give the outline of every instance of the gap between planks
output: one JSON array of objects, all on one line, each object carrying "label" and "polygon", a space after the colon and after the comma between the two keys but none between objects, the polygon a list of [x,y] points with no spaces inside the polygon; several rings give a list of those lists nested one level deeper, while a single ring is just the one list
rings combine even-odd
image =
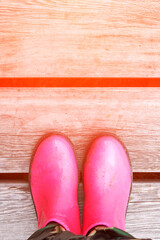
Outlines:
[{"label": "gap between planks", "polygon": [[[146,181],[150,181],[154,182],[155,181],[159,181],[160,179],[160,172],[134,172],[133,175],[133,180],[136,181],[136,180],[141,181],[139,180]],[[4,180],[13,181],[18,181],[25,182],[29,180],[29,173],[0,173],[0,181],[6,181]],[[83,182],[83,170],[79,175],[79,181],[82,182]]]}]

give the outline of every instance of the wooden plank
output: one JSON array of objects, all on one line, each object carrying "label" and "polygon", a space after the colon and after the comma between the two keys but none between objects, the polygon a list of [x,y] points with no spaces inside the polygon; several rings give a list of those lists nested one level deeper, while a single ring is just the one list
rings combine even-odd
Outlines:
[{"label": "wooden plank", "polygon": [[160,120],[160,88],[33,88],[0,88],[0,172],[21,172],[28,172],[31,156],[37,142],[45,134],[51,132],[61,132],[69,137],[75,146],[79,170],[82,170],[82,162],[85,157],[86,150],[93,139],[100,134],[104,134],[108,132],[117,134],[125,144],[129,152],[133,167],[133,172],[160,172]]},{"label": "wooden plank", "polygon": [[137,237],[142,238],[147,238],[155,239],[159,240],[160,236],[160,228],[159,230],[160,223],[160,219],[156,217],[159,216],[160,212],[160,183],[159,181],[155,182],[140,182],[136,181],[138,182],[133,183],[133,187],[131,196],[128,210],[126,220],[127,220],[126,225],[126,230],[131,233]]},{"label": "wooden plank", "polygon": [[81,0],[58,1],[38,0],[0,0],[0,51],[1,55],[0,60],[0,77],[33,77],[37,76],[50,77],[74,77],[160,77],[160,0],[147,0],[143,1],[135,0],[98,0],[94,1],[90,0],[85,1]]},{"label": "wooden plank", "polygon": [[[13,240],[16,235],[16,240],[27,239],[33,232],[37,230],[37,224],[36,215],[29,190],[28,183],[14,182],[0,182],[0,218],[1,240]],[[160,182],[134,182],[131,196],[126,219],[126,230],[135,236],[140,238],[144,238],[146,237],[151,238],[154,240],[159,240],[160,232],[159,226],[160,204]],[[81,216],[82,218],[83,204],[84,199],[83,192],[83,187],[81,183],[79,186],[79,203]]]}]

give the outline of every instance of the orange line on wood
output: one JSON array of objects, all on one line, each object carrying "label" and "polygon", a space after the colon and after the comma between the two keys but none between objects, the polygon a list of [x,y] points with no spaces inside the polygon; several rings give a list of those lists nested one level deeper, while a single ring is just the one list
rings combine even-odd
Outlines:
[{"label": "orange line on wood", "polygon": [[160,78],[0,78],[0,87],[160,87]]}]

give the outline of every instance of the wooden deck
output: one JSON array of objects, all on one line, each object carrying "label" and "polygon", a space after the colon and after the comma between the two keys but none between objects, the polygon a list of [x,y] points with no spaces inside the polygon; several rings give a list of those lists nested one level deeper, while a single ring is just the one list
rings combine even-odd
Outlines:
[{"label": "wooden deck", "polygon": [[[61,132],[67,135],[74,144],[78,162],[79,172],[82,172],[82,164],[88,145],[94,137],[102,133],[111,132],[117,134],[122,140],[128,149],[133,167],[134,177],[133,187],[126,219],[126,230],[137,237],[149,237],[155,240],[160,240],[160,222],[159,218],[160,214],[160,120],[160,88],[0,88],[0,197],[0,232],[2,240],[10,240],[14,239],[18,240],[27,239],[37,228],[37,223],[36,216],[29,189],[28,183],[26,179],[33,150],[38,140],[45,134],[51,132]],[[81,182],[79,189],[79,201],[81,216],[83,207],[83,187]]]},{"label": "wooden deck", "polygon": [[[160,121],[160,89],[156,88],[144,89],[140,88],[38,88],[0,88],[0,240],[18,240],[27,239],[37,228],[37,221],[26,178],[28,173],[29,165],[34,147],[41,136],[50,132],[61,132],[67,135],[75,145],[79,170],[81,172],[86,149],[88,145],[94,137],[101,133],[112,132],[120,137],[128,149],[132,163],[134,175],[134,183],[126,220],[126,230],[137,237],[149,237],[155,240],[160,240]],[[94,0],[78,1],[69,0],[65,1],[47,0],[0,0],[0,77],[160,77],[160,0],[147,0],[143,1],[133,0]],[[83,188],[81,183],[79,190],[79,200],[81,215],[83,206]]]}]

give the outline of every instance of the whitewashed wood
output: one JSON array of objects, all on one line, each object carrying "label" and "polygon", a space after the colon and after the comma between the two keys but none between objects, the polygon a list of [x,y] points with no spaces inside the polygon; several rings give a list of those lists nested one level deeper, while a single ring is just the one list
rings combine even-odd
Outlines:
[{"label": "whitewashed wood", "polygon": [[129,152],[134,172],[160,172],[160,88],[36,88],[0,88],[0,172],[28,172],[31,158],[35,145],[44,134],[52,132],[60,132],[67,135],[74,144],[78,162],[79,170],[82,170],[82,163],[85,158],[86,150],[93,139],[100,134],[104,134],[108,132],[117,134],[125,144]]},{"label": "whitewashed wood", "polygon": [[130,201],[126,218],[126,230],[137,237],[142,238],[147,238],[155,239],[159,240],[160,236],[160,218],[159,220],[160,212],[160,183],[159,181],[155,182],[144,181],[138,182],[138,181],[133,183],[132,193],[130,199]]},{"label": "whitewashed wood", "polygon": [[[37,222],[36,215],[29,190],[28,183],[14,182],[0,182],[0,222],[1,240],[18,240],[27,239],[33,232],[37,230]],[[135,236],[140,238],[141,237],[145,238],[146,237],[151,238],[154,240],[159,240],[160,232],[159,226],[160,224],[159,216],[160,214],[160,182],[134,182],[127,215],[126,220],[126,230]],[[79,192],[79,203],[81,215],[82,216],[84,196],[83,195],[83,187],[80,183]]]},{"label": "whitewashed wood", "polygon": [[3,77],[47,77],[58,77],[56,76],[68,77],[160,77],[160,0],[147,0],[143,1],[135,0],[85,0],[52,1],[44,0],[0,0],[0,76]]}]

